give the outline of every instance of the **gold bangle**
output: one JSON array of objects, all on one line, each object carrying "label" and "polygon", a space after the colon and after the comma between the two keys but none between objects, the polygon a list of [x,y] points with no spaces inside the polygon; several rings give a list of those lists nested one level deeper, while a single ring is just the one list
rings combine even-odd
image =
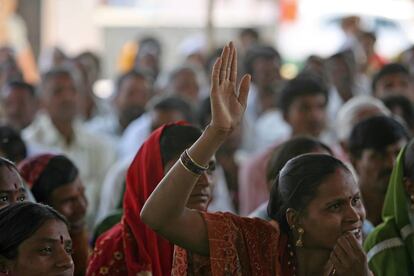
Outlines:
[{"label": "gold bangle", "polygon": [[189,155],[188,154],[186,149],[181,155],[180,158],[180,162],[188,171],[197,175],[200,175],[204,173],[208,168],[209,167],[204,167],[200,166],[193,161]]},{"label": "gold bangle", "polygon": [[181,158],[179,160],[180,164],[184,167],[184,169],[192,174],[197,175],[195,176],[199,176],[202,175],[198,173],[194,171],[193,171],[185,165]]},{"label": "gold bangle", "polygon": [[208,166],[203,166],[198,163],[195,161],[194,160],[189,154],[188,151],[188,149],[187,149],[184,151],[185,153],[194,165],[195,165],[199,168],[203,170],[207,170],[208,168]]}]

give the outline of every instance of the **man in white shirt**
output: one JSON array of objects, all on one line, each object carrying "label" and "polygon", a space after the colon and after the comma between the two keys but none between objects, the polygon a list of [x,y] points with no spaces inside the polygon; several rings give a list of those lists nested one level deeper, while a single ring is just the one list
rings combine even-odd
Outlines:
[{"label": "man in white shirt", "polygon": [[115,152],[109,143],[102,138],[90,133],[77,122],[76,118],[78,114],[79,100],[79,94],[74,79],[71,74],[71,72],[64,68],[57,68],[49,71],[43,75],[40,90],[40,99],[43,111],[39,113],[37,117],[32,124],[23,131],[23,136],[26,141],[33,142],[45,147],[58,149],[68,156],[76,165],[80,170],[80,176],[85,184],[87,198],[89,202],[88,217],[90,227],[99,202],[99,198],[101,186],[105,173],[109,167],[115,160]]}]

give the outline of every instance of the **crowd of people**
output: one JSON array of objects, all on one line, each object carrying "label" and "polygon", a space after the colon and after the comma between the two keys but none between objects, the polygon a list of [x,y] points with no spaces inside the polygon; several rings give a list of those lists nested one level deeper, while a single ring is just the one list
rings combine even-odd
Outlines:
[{"label": "crowd of people", "polygon": [[414,99],[414,46],[388,61],[375,52],[376,34],[359,28],[357,17],[343,19],[344,28],[353,25],[342,48],[329,57],[311,56],[305,60],[298,75],[290,79],[280,72],[284,59],[276,48],[265,42],[256,29],[245,29],[231,42],[209,53],[200,50],[189,53],[176,68],[167,73],[162,67],[162,45],[154,37],[143,37],[136,42],[136,53],[121,56],[122,65],[111,97],[105,101],[94,94],[94,85],[100,77],[100,58],[88,51],[72,57],[56,47],[43,64],[38,84],[25,79],[11,47],[2,47],[0,54],[0,275],[267,275],[402,275],[414,275]]}]

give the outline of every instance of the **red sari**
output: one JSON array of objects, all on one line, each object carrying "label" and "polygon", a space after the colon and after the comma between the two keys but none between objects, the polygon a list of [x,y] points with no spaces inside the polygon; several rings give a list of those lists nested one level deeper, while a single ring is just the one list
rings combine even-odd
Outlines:
[{"label": "red sari", "polygon": [[124,214],[121,222],[100,236],[97,241],[93,253],[90,258],[87,271],[87,275],[106,275],[110,276],[125,275],[148,275],[161,276],[170,275],[171,271],[173,254],[173,245],[168,241],[158,235],[141,221],[140,216],[141,209],[147,199],[163,177],[164,173],[160,149],[160,138],[165,126],[155,130],[141,147],[134,159],[127,172],[126,189],[124,200]]},{"label": "red sari", "polygon": [[288,249],[288,237],[280,232],[278,224],[274,222],[270,223],[260,219],[254,219],[241,217],[228,213],[202,213],[208,229],[210,256],[207,264],[205,259],[195,256],[189,257],[186,251],[180,248],[176,248],[172,273],[174,276],[183,275],[187,276],[194,275],[211,275],[215,276],[236,275],[289,276],[294,275],[294,265]]}]

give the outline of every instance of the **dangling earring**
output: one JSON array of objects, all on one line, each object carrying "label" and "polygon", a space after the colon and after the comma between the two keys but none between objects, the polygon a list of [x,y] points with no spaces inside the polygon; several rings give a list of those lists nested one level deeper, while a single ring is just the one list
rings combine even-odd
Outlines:
[{"label": "dangling earring", "polygon": [[300,227],[297,230],[299,237],[298,235],[298,240],[296,242],[296,247],[303,247],[303,242],[302,238],[303,240],[304,229]]},{"label": "dangling earring", "polygon": [[411,210],[414,210],[414,195],[412,195],[414,194],[410,195],[411,205],[410,204]]}]

